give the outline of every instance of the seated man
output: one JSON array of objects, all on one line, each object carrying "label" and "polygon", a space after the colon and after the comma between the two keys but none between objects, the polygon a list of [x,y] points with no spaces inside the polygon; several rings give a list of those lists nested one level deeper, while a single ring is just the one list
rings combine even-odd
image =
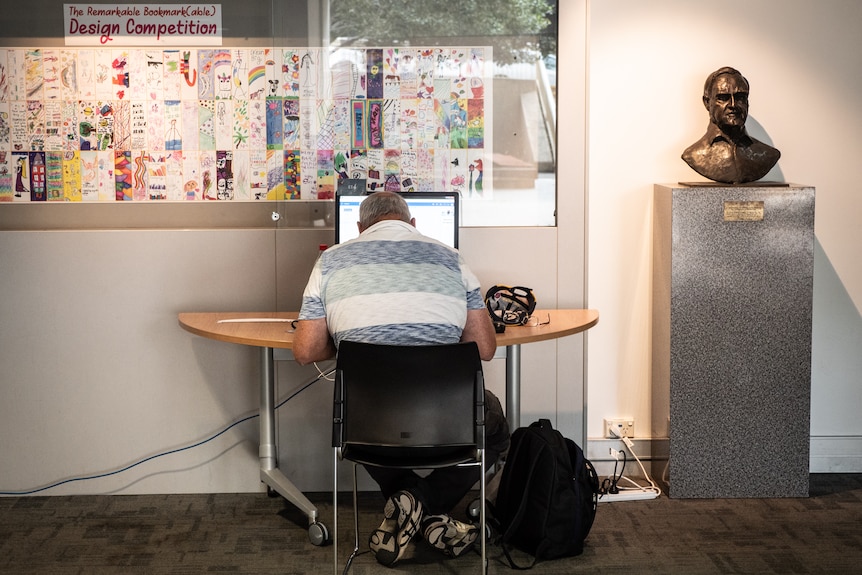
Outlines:
[{"label": "seated man", "polygon": [[[326,250],[317,261],[304,293],[293,345],[294,357],[301,365],[334,357],[340,340],[393,345],[428,345],[476,341],[482,360],[491,360],[496,348],[496,337],[478,281],[455,250],[418,232],[405,201],[398,193],[376,192],[360,205],[359,237]],[[387,499],[382,525],[370,536],[369,544],[379,563],[392,566],[401,558],[407,545],[420,528],[426,541],[449,556],[458,556],[471,547],[478,535],[478,527],[452,519],[448,514],[480,478],[479,469],[472,467],[438,469],[423,478],[412,470],[370,467],[366,468]],[[490,467],[508,447],[509,431],[499,400],[486,390],[486,467]]]}]

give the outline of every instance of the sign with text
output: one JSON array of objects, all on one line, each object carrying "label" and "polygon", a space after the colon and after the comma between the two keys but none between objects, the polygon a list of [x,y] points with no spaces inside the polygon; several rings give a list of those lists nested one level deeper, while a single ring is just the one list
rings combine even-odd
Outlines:
[{"label": "sign with text", "polygon": [[183,46],[220,46],[222,42],[222,10],[219,4],[64,4],[65,45],[70,46],[143,46],[160,45]]}]

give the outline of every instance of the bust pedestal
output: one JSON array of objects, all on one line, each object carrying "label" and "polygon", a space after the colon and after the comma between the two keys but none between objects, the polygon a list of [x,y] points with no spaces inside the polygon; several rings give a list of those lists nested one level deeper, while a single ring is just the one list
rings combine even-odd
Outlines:
[{"label": "bust pedestal", "polygon": [[814,231],[814,188],[805,186],[759,187],[755,184],[742,186],[654,185],[653,352],[653,416],[670,408],[670,496],[679,498],[754,497],[807,497],[809,485],[811,342]]}]

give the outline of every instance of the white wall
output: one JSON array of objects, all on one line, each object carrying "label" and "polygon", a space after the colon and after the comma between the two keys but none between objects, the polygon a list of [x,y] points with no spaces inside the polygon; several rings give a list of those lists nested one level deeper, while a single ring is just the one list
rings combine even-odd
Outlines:
[{"label": "white wall", "polygon": [[[601,310],[601,327],[590,332],[588,359],[588,435],[600,437],[602,417],[635,416],[637,429],[658,438],[667,435],[667,421],[650,421],[650,379],[651,199],[653,183],[701,180],[680,158],[682,150],[701,136],[709,121],[700,99],[706,75],[724,65],[736,66],[751,83],[749,131],[756,138],[773,143],[783,154],[776,168],[767,177],[816,187],[816,236],[811,433],[813,471],[862,469],[862,420],[857,416],[862,402],[862,267],[858,253],[862,240],[862,198],[855,169],[862,154],[862,113],[858,97],[862,89],[862,37],[858,33],[862,4],[844,0],[753,0],[742,6],[684,0],[605,0],[589,2],[589,162],[589,306]],[[561,75],[568,71],[560,57]]]},{"label": "white wall", "polygon": [[[3,342],[0,358],[0,491],[22,491],[73,478],[113,472],[147,457],[203,440],[242,416],[254,414],[258,406],[257,355],[252,348],[222,344],[194,336],[178,327],[178,311],[222,311],[236,305],[248,310],[275,308],[274,230],[199,230],[151,231],[101,230],[56,232],[0,231],[0,312]],[[218,492],[258,489],[256,419],[199,448],[153,460],[130,471],[96,480],[69,483],[39,494],[107,493]]]}]

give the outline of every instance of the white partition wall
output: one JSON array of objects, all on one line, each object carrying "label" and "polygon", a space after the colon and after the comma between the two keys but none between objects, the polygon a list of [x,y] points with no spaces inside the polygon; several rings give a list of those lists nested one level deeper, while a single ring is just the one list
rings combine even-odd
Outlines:
[{"label": "white partition wall", "polygon": [[[275,303],[273,230],[101,230],[93,231],[0,231],[0,292],[3,344],[0,348],[0,427],[2,431],[0,489],[15,491],[39,488],[68,479],[114,472],[149,457],[201,441],[258,409],[257,354],[251,349],[197,338],[182,330],[177,323],[177,312],[234,309],[271,309]],[[41,494],[248,491],[257,489],[257,423],[250,420],[200,448],[155,459],[132,470],[96,480],[71,482]]]}]

